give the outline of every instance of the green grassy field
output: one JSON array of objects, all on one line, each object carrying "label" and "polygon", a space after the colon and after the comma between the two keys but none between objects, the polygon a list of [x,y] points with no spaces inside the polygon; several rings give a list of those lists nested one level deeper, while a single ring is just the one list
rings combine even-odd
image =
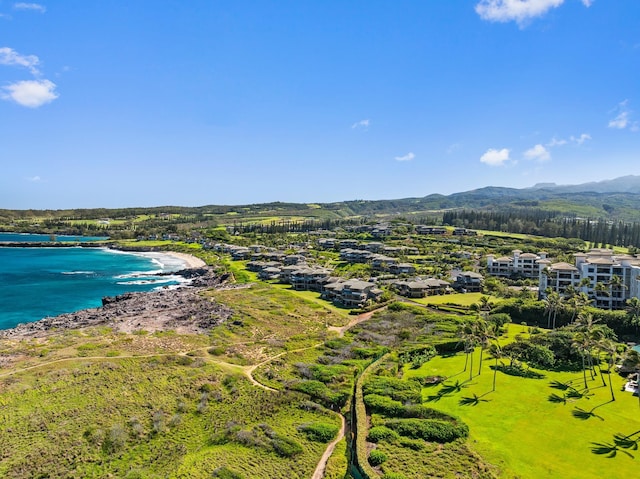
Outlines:
[{"label": "green grassy field", "polygon": [[[628,392],[621,391],[624,380],[615,374],[612,378],[616,401],[612,403],[608,385],[604,387],[599,376],[594,380],[589,379],[589,396],[560,403],[549,401],[552,394],[563,395],[562,391],[551,387],[553,381],[569,383],[580,390],[583,380],[582,373],[538,371],[544,377],[532,379],[497,373],[496,391],[492,392],[493,369],[494,361],[487,357],[483,364],[481,375],[477,375],[479,352],[477,348],[474,369],[474,376],[469,382],[469,372],[463,372],[465,360],[463,353],[448,358],[439,356],[415,370],[406,368],[405,378],[430,375],[447,376],[446,384],[462,383],[459,389],[444,395],[438,395],[442,386],[423,388],[423,399],[426,404],[459,417],[469,425],[470,431],[469,445],[487,461],[499,469],[499,476],[505,478],[574,478],[578,479],[626,477],[636,466],[634,460],[623,452],[614,450],[614,457],[592,452],[597,443],[613,445],[614,434],[628,435],[640,430],[639,400]],[[511,332],[519,332],[520,326],[511,325]],[[638,452],[628,451],[636,457]]]}]

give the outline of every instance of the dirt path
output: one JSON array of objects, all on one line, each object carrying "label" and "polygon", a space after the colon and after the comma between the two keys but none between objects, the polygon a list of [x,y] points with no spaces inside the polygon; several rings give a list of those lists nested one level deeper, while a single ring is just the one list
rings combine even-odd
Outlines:
[{"label": "dirt path", "polygon": [[327,330],[337,332],[340,337],[344,336],[344,333],[352,327],[359,323],[367,320],[371,318],[375,311],[370,311],[372,312],[363,313],[355,317],[346,325],[341,327],[331,326],[328,327]]},{"label": "dirt path", "polygon": [[316,344],[306,347],[293,350],[287,351],[282,352],[272,357],[268,358],[261,362],[250,366],[244,367],[244,372],[250,381],[254,385],[270,391],[277,391],[277,390],[259,382],[253,377],[253,374],[256,369],[278,358],[288,354],[293,353],[304,351],[309,349],[316,348],[324,343],[316,343]]},{"label": "dirt path", "polygon": [[311,479],[323,479],[326,468],[327,463],[334,450],[336,445],[344,438],[346,427],[346,422],[344,417],[342,414],[338,414],[341,420],[341,426],[337,436],[331,443],[329,443],[318,464]]}]

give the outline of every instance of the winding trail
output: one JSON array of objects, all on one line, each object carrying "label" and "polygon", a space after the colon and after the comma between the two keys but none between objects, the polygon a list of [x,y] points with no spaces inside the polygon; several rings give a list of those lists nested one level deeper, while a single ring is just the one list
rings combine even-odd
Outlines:
[{"label": "winding trail", "polygon": [[335,439],[327,445],[327,447],[316,467],[311,479],[323,479],[326,468],[327,463],[332,454],[337,444],[344,438],[346,429],[346,422],[344,416],[341,414],[337,413],[341,420],[341,426],[339,431]]}]

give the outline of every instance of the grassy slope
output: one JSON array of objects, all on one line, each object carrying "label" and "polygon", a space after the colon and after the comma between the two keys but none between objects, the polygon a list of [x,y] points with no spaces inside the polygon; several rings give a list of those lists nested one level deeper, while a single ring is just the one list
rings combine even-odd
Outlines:
[{"label": "grassy slope", "polygon": [[[50,477],[210,477],[214,468],[225,465],[249,478],[309,477],[324,449],[324,444],[310,441],[296,429],[302,424],[312,422],[339,423],[336,416],[300,409],[299,405],[306,397],[296,393],[273,393],[251,385],[243,374],[243,367],[291,349],[312,345],[324,335],[325,324],[344,325],[347,318],[289,291],[265,285],[256,285],[252,288],[210,292],[212,296],[233,306],[236,311],[234,318],[208,336],[179,336],[174,333],[122,335],[113,333],[107,328],[62,332],[47,339],[0,342],[0,353],[13,361],[0,367],[0,477],[34,477],[46,471]],[[230,426],[230,420],[250,437],[252,428],[265,423],[277,434],[293,440],[302,446],[303,452],[292,458],[279,457],[263,434],[248,447],[235,440],[228,444],[209,444],[210,436]],[[123,441],[120,447],[108,452],[102,446],[111,433]],[[223,352],[217,357],[206,352],[212,344]],[[188,350],[193,357],[180,355]]]}]

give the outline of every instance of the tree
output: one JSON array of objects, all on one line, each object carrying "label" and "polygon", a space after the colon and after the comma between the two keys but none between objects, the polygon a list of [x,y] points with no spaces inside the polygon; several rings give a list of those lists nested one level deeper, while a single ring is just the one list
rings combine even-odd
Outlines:
[{"label": "tree", "polygon": [[[470,353],[471,353],[471,371],[473,367],[473,353],[475,345],[475,337],[473,324],[469,321],[465,321],[459,325],[458,329],[457,334],[463,344],[464,349],[465,353],[465,362],[464,371],[466,371],[468,365]],[[471,380],[471,374],[470,377]]]},{"label": "tree", "polygon": [[608,339],[602,339],[600,348],[607,354],[607,360],[609,375],[609,384],[612,401],[616,401],[612,384],[613,371],[613,367],[615,362],[618,357],[617,345],[615,342]]},{"label": "tree", "polygon": [[579,331],[575,333],[572,344],[572,348],[580,354],[582,362],[582,366],[584,381],[584,387],[586,391],[588,389],[586,371],[586,365],[585,356],[590,348],[590,342],[588,336],[583,332]]},{"label": "tree", "polygon": [[544,301],[545,305],[545,311],[547,312],[548,326],[547,324],[548,329],[555,329],[555,323],[558,311],[562,308],[562,297],[556,292],[550,292],[547,296]]},{"label": "tree", "polygon": [[[625,289],[627,289],[627,287],[624,283],[623,279],[618,275],[613,274],[611,278],[607,285],[610,289],[610,295],[614,298],[617,303],[620,303],[622,298],[620,293]],[[610,303],[610,309],[613,305],[613,302]]]},{"label": "tree", "polygon": [[490,346],[490,353],[495,360],[492,391],[496,391],[496,379],[498,368],[498,361],[503,357],[503,353],[500,344],[496,341]]},{"label": "tree", "polygon": [[489,324],[484,319],[480,319],[474,323],[474,329],[475,343],[480,346],[480,355],[479,368],[478,375],[480,375],[482,370],[482,365],[484,353],[485,348],[489,346],[490,342],[494,335]]},{"label": "tree", "polygon": [[636,297],[631,297],[626,302],[627,306],[626,309],[630,318],[628,323],[636,328],[637,333],[640,325],[640,299]]}]

